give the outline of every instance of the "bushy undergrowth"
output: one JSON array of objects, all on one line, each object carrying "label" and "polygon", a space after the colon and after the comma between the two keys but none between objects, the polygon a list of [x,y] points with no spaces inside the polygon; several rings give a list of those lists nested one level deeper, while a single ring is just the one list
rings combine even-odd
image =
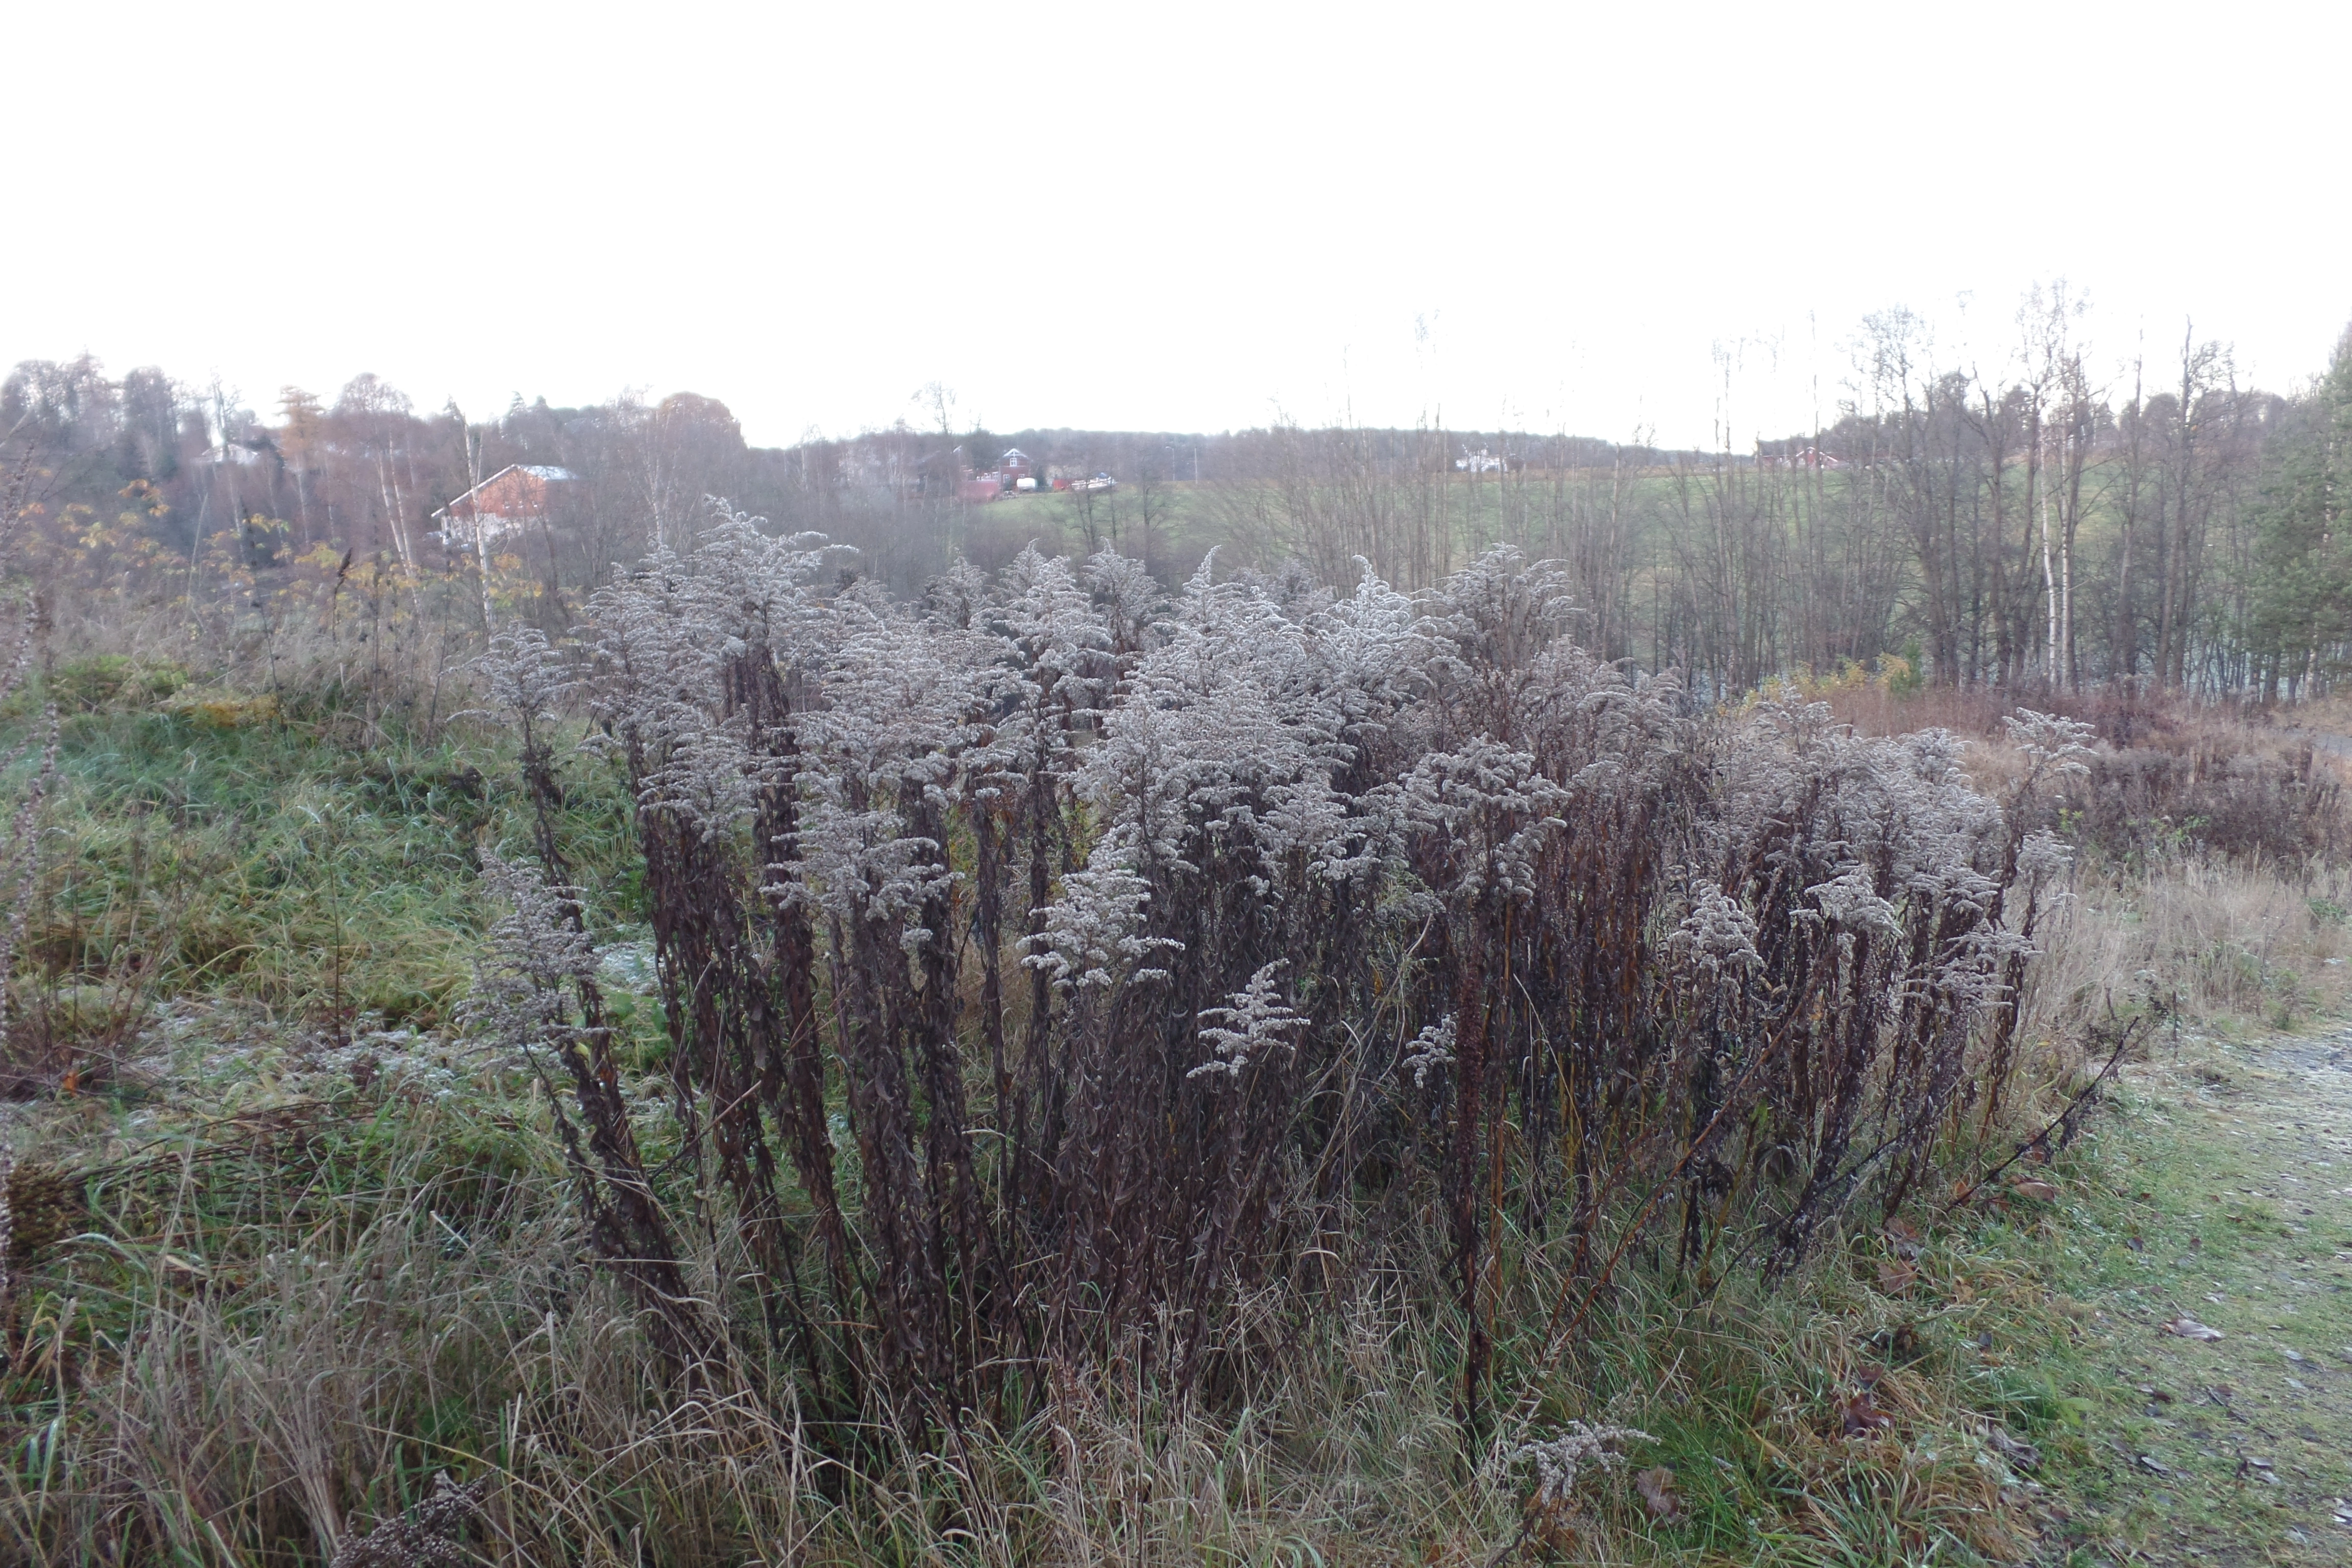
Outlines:
[{"label": "bushy undergrowth", "polygon": [[2028,1005],[2029,1021],[2051,1036],[2063,1038],[2114,1005],[2241,1034],[2299,1030],[2352,1003],[2352,878],[2342,865],[2320,860],[2283,866],[2215,857],[2175,856],[2128,868],[2105,863],[2086,867],[2077,877],[2074,900],[2049,925]]},{"label": "bushy undergrowth", "polygon": [[[2135,874],[2144,867],[2210,855],[2242,864],[2264,862],[2289,874],[2315,861],[2337,864],[2352,847],[2352,807],[2342,770],[2294,720],[2314,715],[2342,728],[2342,714],[2232,705],[2194,706],[2122,689],[2050,694],[2034,701],[2054,714],[2085,724],[2106,743],[2084,760],[2084,767],[2043,796],[2042,822],[2096,858]],[[1937,726],[1969,740],[1999,740],[2013,704],[1993,690],[1900,692],[1890,682],[1852,679],[1798,683],[1797,689],[1822,701],[1864,733],[1897,734]],[[1998,784],[2013,765],[1989,751],[1970,754],[1969,770],[1980,784]]]},{"label": "bushy undergrowth", "polygon": [[[1498,552],[1425,596],[1204,571],[1167,601],[1132,561],[1022,555],[993,580],[960,570],[907,605],[839,581],[823,547],[722,519],[692,557],[649,560],[601,594],[576,645],[512,632],[479,668],[488,747],[352,745],[289,691],[267,714],[225,690],[100,669],[64,727],[68,829],[29,940],[58,1048],[25,1082],[49,1091],[153,997],[204,992],[302,1020],[276,1089],[75,1173],[89,1212],[53,1231],[15,1301],[13,1542],[30,1559],[320,1562],[410,1508],[499,1561],[1465,1561],[1495,1552],[1757,1552],[1801,1562],[2010,1550],[2018,1520],[1986,1422],[2030,1436],[2063,1423],[2046,1388],[1994,1388],[1902,1300],[1939,1289],[1934,1227],[2040,1090],[2074,1091],[2076,1054],[2039,1055],[2018,1006],[2068,877],[2061,805],[2091,761],[2078,723],[2014,714],[1997,757],[1945,730],[1862,735],[1798,692],[1725,712],[1584,654],[1558,577]],[[1555,1507],[1513,1458],[1575,1420],[1643,1429],[1648,1492],[1591,1482]],[[399,1023],[441,1031],[444,1089],[388,1072],[351,1031]],[[624,917],[650,923],[654,1005],[615,993],[597,945]],[[1826,1237],[1865,1236],[1860,1287]]]},{"label": "bushy undergrowth", "polygon": [[[2347,791],[2352,715],[2339,700],[2284,708],[2168,702],[2126,689],[2051,695],[2051,707],[2095,729],[2104,743],[2042,796],[2037,824],[2057,833],[2076,855],[2069,899],[2043,923],[2026,1026],[2037,1039],[2064,1042],[2113,1007],[2230,1031],[2298,1029],[2352,1005],[2352,896],[2345,853],[2352,845],[2352,797]],[[1858,673],[1797,685],[1864,733],[1896,734],[1932,725],[1966,738],[1965,767],[1979,786],[2005,791],[2016,781],[2021,761],[2003,740],[2005,705],[1998,692],[1938,689],[1904,694]]]},{"label": "bushy undergrowth", "polygon": [[[1499,1317],[1521,1314],[1513,1375],[1566,1353],[1631,1249],[1664,1244],[1697,1290],[1744,1267],[1784,1273],[1856,1202],[1895,1210],[1972,1129],[1993,1123],[2016,1061],[2013,1000],[2062,849],[2022,826],[2083,750],[2080,727],[2031,714],[2016,722],[2026,763],[2006,807],[1967,785],[1947,735],[1863,741],[1800,700],[1727,716],[1701,712],[1671,680],[1633,679],[1577,647],[1561,580],[1499,551],[1416,602],[1370,576],[1342,595],[1297,579],[1197,577],[1163,607],[1135,562],[1023,555],[995,583],[961,572],[911,607],[828,591],[821,541],[775,541],[730,518],[689,559],[655,558],[597,596],[590,666],[578,674],[534,633],[503,638],[488,666],[535,802],[551,814],[563,798],[544,740],[568,690],[583,692],[633,786],[685,1153],[701,1173],[694,1218],[663,1216],[625,1111],[561,831],[546,818],[536,876],[499,864],[511,906],[477,1016],[510,1051],[572,1089],[563,1131],[592,1231],[649,1313],[677,1376],[721,1345],[731,1304],[687,1299],[677,1276],[680,1227],[733,1226],[762,1331],[802,1362],[796,1396],[823,1423],[882,1412],[927,1431],[1034,1408],[1050,1365],[1117,1357],[1150,1333],[1162,1396],[1229,1404],[1262,1344],[1239,1330],[1262,1298],[1312,1323],[1353,1279],[1450,1294],[1462,1342],[1454,1414],[1474,1439],[1498,1373]],[[1513,1298],[1498,1247],[1519,1234],[1549,1299]]]}]

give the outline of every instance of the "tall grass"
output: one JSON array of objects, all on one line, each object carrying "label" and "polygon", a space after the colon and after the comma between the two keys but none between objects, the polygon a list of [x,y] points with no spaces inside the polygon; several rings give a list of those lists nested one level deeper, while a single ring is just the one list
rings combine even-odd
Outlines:
[{"label": "tall grass", "polygon": [[2062,1038],[2110,1005],[2256,1031],[2293,1029],[2347,999],[2346,961],[2352,949],[2346,910],[2352,908],[2352,870],[2323,861],[2283,868],[2261,857],[2240,862],[2217,856],[2168,858],[2134,868],[2109,864],[2089,867],[2075,883],[2074,900],[2053,920],[2028,1005],[2034,1027]]},{"label": "tall grass", "polygon": [[[684,1564],[713,1563],[1486,1563],[1534,1523],[1550,1546],[1622,1562],[1762,1551],[1781,1561],[1906,1561],[1962,1549],[2003,1555],[2023,1525],[1983,1436],[1996,1422],[2030,1439],[2063,1428],[2043,1384],[1974,1358],[1978,1321],[2032,1326],[2041,1295],[1955,1232],[1915,1250],[1918,1281],[1888,1295],[1870,1268],[1818,1270],[1795,1292],[1732,1288],[1702,1303],[1648,1269],[1633,1270],[1578,1353],[1545,1368],[1539,1308],[1558,1279],[1517,1244],[1504,1252],[1496,1353],[1527,1373],[1495,1430],[1465,1456],[1454,1401],[1460,1331],[1404,1271],[1362,1273],[1312,1320],[1270,1291],[1225,1323],[1238,1397],[1223,1406],[1177,1397],[1155,1370],[1178,1345],[1166,1328],[1142,1328],[1109,1357],[1054,1362],[1034,1408],[1008,1423],[981,1415],[942,1441],[877,1426],[847,1451],[823,1455],[788,1397],[788,1369],[741,1351],[684,1396],[646,1355],[640,1313],[606,1280],[581,1272],[572,1195],[542,1131],[498,1113],[355,1089],[90,1173],[87,1226],[24,1279],[9,1395],[18,1437],[0,1475],[0,1552],[20,1563],[320,1563],[430,1495],[442,1469],[483,1482],[471,1545],[495,1562]],[[1640,1459],[1673,1469],[1679,1512],[1661,1521],[1622,1485],[1591,1489],[1563,1521],[1524,1520],[1513,1452],[1572,1416],[1630,1425],[1654,1435]],[[749,1261],[721,1233],[696,1242],[688,1272],[709,1292]],[[1849,1435],[1859,1390],[1891,1425]]]}]

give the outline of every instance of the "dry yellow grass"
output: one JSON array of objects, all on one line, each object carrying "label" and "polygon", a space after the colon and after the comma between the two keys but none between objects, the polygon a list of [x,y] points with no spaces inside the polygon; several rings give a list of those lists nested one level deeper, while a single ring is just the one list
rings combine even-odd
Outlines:
[{"label": "dry yellow grass", "polygon": [[2352,870],[2319,863],[2295,867],[2192,858],[2157,864],[2135,875],[2112,866],[2085,868],[2078,878],[2073,900],[2044,933],[2045,952],[2032,979],[2027,1015],[2044,1034],[2063,1033],[2111,1002],[2119,1009],[2144,1005],[2239,1032],[2289,1030],[2352,1005],[2352,932],[2345,912],[2352,908]]}]

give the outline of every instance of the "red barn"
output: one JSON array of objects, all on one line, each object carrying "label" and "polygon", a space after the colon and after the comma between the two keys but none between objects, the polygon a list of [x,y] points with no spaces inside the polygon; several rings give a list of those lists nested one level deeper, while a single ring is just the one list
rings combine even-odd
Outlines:
[{"label": "red barn", "polygon": [[1037,488],[1037,471],[1034,461],[1017,448],[1006,450],[1000,459],[995,474],[1002,489],[1005,491],[1033,490]]}]

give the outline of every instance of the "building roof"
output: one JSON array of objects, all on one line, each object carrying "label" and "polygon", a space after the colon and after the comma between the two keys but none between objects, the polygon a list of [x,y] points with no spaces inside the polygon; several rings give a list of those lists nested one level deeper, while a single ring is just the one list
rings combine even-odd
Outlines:
[{"label": "building roof", "polygon": [[[494,488],[513,476],[544,484],[573,481],[578,477],[566,469],[550,465],[508,465],[434,512],[435,517],[461,516],[481,509],[484,503],[494,510],[499,499]],[[482,503],[478,505],[477,498],[482,498]]]}]

